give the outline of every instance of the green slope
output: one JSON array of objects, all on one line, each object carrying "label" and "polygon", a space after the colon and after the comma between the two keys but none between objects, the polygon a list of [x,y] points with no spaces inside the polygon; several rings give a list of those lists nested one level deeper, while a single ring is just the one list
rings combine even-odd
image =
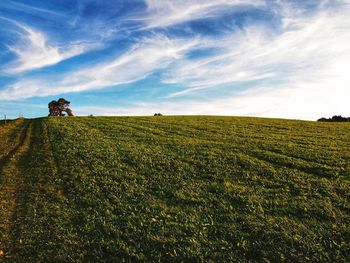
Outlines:
[{"label": "green slope", "polygon": [[200,261],[300,261],[347,262],[350,258],[350,123],[321,123],[270,119],[219,117],[78,117],[74,118],[45,118],[30,121],[27,146],[16,160],[2,165],[0,176],[11,179],[0,181],[3,185],[12,180],[6,167],[15,167],[21,174],[20,196],[16,200],[18,207],[3,215],[15,214],[16,225],[6,227],[13,230],[11,245],[0,244],[4,259],[29,262],[90,262],[141,261]]}]

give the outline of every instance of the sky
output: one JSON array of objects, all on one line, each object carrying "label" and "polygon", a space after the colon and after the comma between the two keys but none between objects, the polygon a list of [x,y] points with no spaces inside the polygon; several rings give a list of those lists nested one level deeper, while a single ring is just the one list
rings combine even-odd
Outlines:
[{"label": "sky", "polygon": [[92,0],[0,0],[0,119],[5,113],[9,119],[23,115],[30,118],[48,115],[47,103],[62,96],[71,102],[71,107],[75,115],[152,115],[159,112],[165,115],[224,115],[269,117],[310,120],[337,115],[350,116],[350,0]]}]

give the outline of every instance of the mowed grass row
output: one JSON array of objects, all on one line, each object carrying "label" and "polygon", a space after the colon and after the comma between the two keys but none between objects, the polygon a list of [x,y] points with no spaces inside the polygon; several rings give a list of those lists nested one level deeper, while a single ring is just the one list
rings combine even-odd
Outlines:
[{"label": "mowed grass row", "polygon": [[12,150],[14,149],[19,142],[21,134],[22,129],[23,129],[27,122],[26,120],[22,119],[17,119],[17,120],[6,123],[7,124],[1,123],[0,126],[0,163],[1,165],[1,160]]},{"label": "mowed grass row", "polygon": [[128,261],[230,261],[262,260],[279,261],[348,261],[350,257],[350,177],[350,125],[250,118],[212,117],[147,117],[119,118],[54,118],[35,120],[31,148],[24,161],[27,165],[26,175],[28,188],[27,219],[23,224],[23,241],[17,254],[24,258],[45,261],[54,259],[58,261],[112,261],[117,259]]}]

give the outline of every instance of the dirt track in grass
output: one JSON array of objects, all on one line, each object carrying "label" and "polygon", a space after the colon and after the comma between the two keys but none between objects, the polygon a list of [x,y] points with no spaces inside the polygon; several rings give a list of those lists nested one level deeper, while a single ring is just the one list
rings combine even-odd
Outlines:
[{"label": "dirt track in grass", "polygon": [[0,159],[0,178],[1,182],[0,187],[0,257],[7,258],[11,258],[11,254],[13,254],[17,246],[22,242],[19,238],[19,224],[21,211],[24,201],[23,194],[25,191],[25,186],[23,182],[23,178],[22,165],[20,165],[20,160],[22,156],[28,149],[30,141],[31,127],[31,122],[26,120],[26,123],[22,126],[18,142],[4,157]]}]

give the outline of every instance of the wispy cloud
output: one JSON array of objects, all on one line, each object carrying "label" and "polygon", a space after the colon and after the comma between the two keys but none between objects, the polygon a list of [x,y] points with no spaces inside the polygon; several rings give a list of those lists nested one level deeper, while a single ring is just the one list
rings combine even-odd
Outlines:
[{"label": "wispy cloud", "polygon": [[171,40],[163,36],[157,35],[152,38],[144,38],[136,44],[126,53],[112,60],[82,69],[63,75],[60,80],[56,80],[54,84],[52,79],[23,79],[1,91],[0,96],[4,99],[10,100],[17,99],[21,99],[36,96],[45,96],[103,88],[125,84],[134,82],[142,79],[158,70],[164,69],[170,66],[173,61],[181,58],[190,50],[199,43],[197,40]]},{"label": "wispy cloud", "polygon": [[89,43],[77,42],[67,43],[62,46],[52,44],[44,33],[31,27],[15,23],[21,30],[17,32],[20,36],[20,41],[14,45],[8,45],[8,49],[16,55],[16,60],[6,67],[7,68],[6,73],[14,74],[50,66],[83,53],[95,46],[97,46]]},{"label": "wispy cloud", "polygon": [[178,39],[172,40],[160,35],[155,35],[154,37],[142,39],[126,53],[119,57],[109,62],[100,64],[91,68],[80,70],[71,75],[68,75],[63,82],[64,83],[70,86],[74,86],[76,90],[81,90],[93,88],[99,88],[134,82],[142,79],[158,70],[168,68],[173,61],[181,58],[185,55],[187,51],[194,47],[198,42],[195,40],[190,41]]},{"label": "wispy cloud", "polygon": [[279,32],[273,32],[269,28],[252,25],[227,37],[220,39],[210,40],[203,43],[203,48],[214,48],[219,51],[214,55],[208,55],[203,58],[185,58],[177,62],[165,75],[163,82],[180,84],[189,88],[183,91],[172,94],[172,96],[181,95],[204,88],[215,88],[221,85],[248,82],[254,82],[267,79],[274,80],[285,85],[292,86],[299,82],[309,81],[320,84],[332,80],[336,86],[344,85],[343,78],[347,74],[343,68],[346,64],[350,67],[350,20],[348,14],[350,7],[343,7],[342,11],[332,12],[323,11],[311,17],[305,18],[294,17],[294,19],[288,18],[288,24]]},{"label": "wispy cloud", "polygon": [[147,14],[144,19],[148,29],[153,28],[166,27],[194,20],[217,16],[219,13],[235,6],[245,6],[243,5],[258,6],[263,5],[265,2],[261,0],[214,0],[216,1],[208,0],[161,0],[163,1],[155,0],[146,0],[147,8]]}]

